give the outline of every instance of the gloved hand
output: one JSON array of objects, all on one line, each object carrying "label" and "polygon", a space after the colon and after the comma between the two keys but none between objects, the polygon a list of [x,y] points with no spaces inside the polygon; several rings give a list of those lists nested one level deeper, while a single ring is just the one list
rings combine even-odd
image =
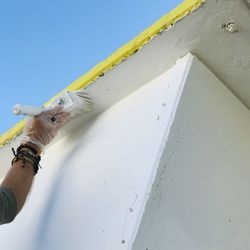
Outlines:
[{"label": "gloved hand", "polygon": [[43,112],[39,115],[34,117],[27,121],[27,122],[24,129],[24,135],[20,145],[27,144],[32,146],[37,150],[39,154],[43,151],[44,147],[50,143],[51,141],[56,135],[58,131],[61,127],[68,119],[70,114],[66,112],[62,112],[63,108],[62,105],[59,105],[48,111]]}]

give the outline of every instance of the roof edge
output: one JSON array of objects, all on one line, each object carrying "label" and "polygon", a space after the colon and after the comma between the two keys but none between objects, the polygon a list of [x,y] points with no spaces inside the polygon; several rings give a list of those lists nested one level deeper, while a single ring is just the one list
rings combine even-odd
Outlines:
[{"label": "roof edge", "polygon": [[[167,14],[162,17],[152,25],[137,36],[129,42],[120,48],[103,61],[98,64],[84,75],[73,82],[67,87],[62,91],[50,99],[45,105],[45,106],[52,102],[55,98],[63,92],[67,90],[72,91],[78,90],[86,87],[95,81],[99,77],[103,76],[105,72],[106,72],[114,67],[125,59],[136,53],[139,49],[149,42],[154,36],[161,34],[162,31],[167,29],[175,23],[185,17],[186,15],[199,8],[206,0],[186,0],[174,9]],[[18,122],[15,126],[0,136],[0,147],[11,141],[15,137],[22,133],[23,128],[25,124],[25,120],[21,120],[23,121]]]}]

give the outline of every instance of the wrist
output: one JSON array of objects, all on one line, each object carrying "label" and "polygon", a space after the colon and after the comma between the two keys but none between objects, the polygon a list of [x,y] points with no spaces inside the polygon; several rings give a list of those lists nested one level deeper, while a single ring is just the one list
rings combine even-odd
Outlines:
[{"label": "wrist", "polygon": [[34,143],[28,142],[26,143],[21,143],[19,147],[17,148],[17,152],[22,150],[25,149],[29,150],[30,151],[35,155],[41,155],[42,150],[36,145],[32,144]]},{"label": "wrist", "polygon": [[33,165],[34,173],[34,175],[36,175],[39,169],[39,167],[41,167],[39,163],[40,163],[41,158],[40,155],[38,155],[37,151],[29,145],[28,145],[24,144],[26,145],[21,145],[18,147],[16,153],[13,147],[12,150],[15,157],[14,158],[12,161],[12,167],[13,165],[13,164],[21,160],[22,160],[23,166],[23,167],[28,163]]}]

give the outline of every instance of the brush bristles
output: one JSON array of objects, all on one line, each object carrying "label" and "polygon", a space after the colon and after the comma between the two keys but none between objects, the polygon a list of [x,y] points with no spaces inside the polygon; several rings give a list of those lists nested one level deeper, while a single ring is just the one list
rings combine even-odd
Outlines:
[{"label": "brush bristles", "polygon": [[70,113],[70,119],[74,118],[74,117],[82,115],[93,111],[94,109],[94,104],[93,99],[89,96],[85,90],[79,90],[77,91],[68,91],[64,93],[60,96],[53,102],[51,106],[59,105],[63,105],[64,107],[63,111]]},{"label": "brush bristles", "polygon": [[68,93],[71,98],[73,102],[73,105],[70,106],[70,116],[73,117],[88,113],[89,112],[93,111],[94,107],[94,103],[93,101],[86,92],[82,90],[83,91],[79,91],[69,92]]}]

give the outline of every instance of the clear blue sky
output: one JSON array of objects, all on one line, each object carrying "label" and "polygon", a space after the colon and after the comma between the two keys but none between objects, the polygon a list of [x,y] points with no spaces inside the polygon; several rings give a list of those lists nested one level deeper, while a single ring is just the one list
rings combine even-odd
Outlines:
[{"label": "clear blue sky", "polygon": [[1,88],[0,109],[0,134],[11,128],[20,118],[12,115],[12,106],[17,103],[37,105],[41,105],[76,79],[85,73],[120,47],[129,41],[184,0],[128,0],[124,1],[106,0],[35,0],[0,0],[0,84]]}]

